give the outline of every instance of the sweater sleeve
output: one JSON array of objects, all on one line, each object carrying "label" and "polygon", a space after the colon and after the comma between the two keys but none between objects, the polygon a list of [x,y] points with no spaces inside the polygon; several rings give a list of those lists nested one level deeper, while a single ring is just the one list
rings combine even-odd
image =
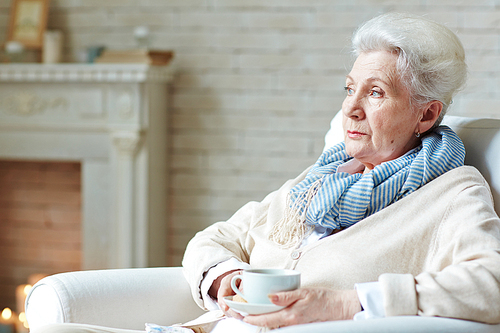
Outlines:
[{"label": "sweater sleeve", "polygon": [[457,195],[449,205],[443,219],[437,228],[426,270],[416,276],[409,274],[382,274],[379,279],[384,297],[384,308],[388,316],[407,315],[438,316],[463,319],[495,324],[500,322],[500,220],[494,210],[488,184],[467,187]]},{"label": "sweater sleeve", "polygon": [[182,263],[184,270],[184,274],[190,286],[193,297],[199,306],[203,308],[203,304],[200,289],[201,283],[207,271],[219,263],[227,260],[233,258],[243,263],[249,263],[251,253],[255,244],[249,233],[252,229],[266,222],[270,207],[274,205],[280,205],[276,202],[284,201],[288,192],[292,187],[303,179],[308,170],[306,170],[296,178],[288,181],[278,190],[269,194],[260,202],[249,202],[237,211],[229,220],[222,222],[218,222],[199,232],[195,236],[189,243],[186,249]]},{"label": "sweater sleeve", "polygon": [[248,244],[247,237],[250,227],[264,217],[265,213],[274,194],[270,194],[261,202],[250,202],[238,210],[228,221],[215,223],[204,230],[197,233],[193,239],[188,243],[182,263],[184,274],[190,286],[194,300],[202,307],[203,307],[200,289],[201,283],[207,271],[212,267],[223,261],[233,258],[243,263],[248,263],[252,244]]}]

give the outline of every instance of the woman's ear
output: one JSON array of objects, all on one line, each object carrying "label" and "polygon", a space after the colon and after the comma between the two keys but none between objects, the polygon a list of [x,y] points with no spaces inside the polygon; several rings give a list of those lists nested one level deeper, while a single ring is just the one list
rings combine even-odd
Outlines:
[{"label": "woman's ear", "polygon": [[422,117],[418,124],[418,133],[424,133],[431,129],[439,117],[442,111],[443,107],[442,101],[433,100],[425,105],[422,115]]}]

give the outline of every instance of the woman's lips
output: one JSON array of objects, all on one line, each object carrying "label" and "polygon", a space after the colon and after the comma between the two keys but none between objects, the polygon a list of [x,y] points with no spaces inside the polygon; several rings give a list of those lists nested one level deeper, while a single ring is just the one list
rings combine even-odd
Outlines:
[{"label": "woman's lips", "polygon": [[367,134],[361,132],[348,130],[347,133],[348,137],[351,138],[359,138]]}]

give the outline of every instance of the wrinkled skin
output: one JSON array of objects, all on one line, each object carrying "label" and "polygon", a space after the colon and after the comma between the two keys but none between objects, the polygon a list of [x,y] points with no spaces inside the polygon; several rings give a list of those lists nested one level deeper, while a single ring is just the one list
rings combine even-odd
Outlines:
[{"label": "wrinkled skin", "polygon": [[270,296],[271,301],[276,305],[287,306],[286,308],[273,313],[255,316],[251,315],[244,318],[244,321],[250,324],[263,327],[275,328],[306,323],[339,320],[345,320],[352,319],[355,314],[361,310],[359,299],[355,290],[335,290],[327,288],[301,288],[297,290],[288,292],[281,292]]},{"label": "wrinkled skin", "polygon": [[397,54],[384,51],[374,51],[367,53],[361,53],[358,57],[346,79],[346,97],[342,106],[343,117],[344,139],[347,153],[362,163],[366,168],[364,172],[368,172],[381,163],[395,159],[421,144],[416,134],[424,133],[432,127],[441,113],[443,106],[441,102],[435,100],[424,104],[410,103],[411,97],[410,93],[401,80],[397,72]]}]

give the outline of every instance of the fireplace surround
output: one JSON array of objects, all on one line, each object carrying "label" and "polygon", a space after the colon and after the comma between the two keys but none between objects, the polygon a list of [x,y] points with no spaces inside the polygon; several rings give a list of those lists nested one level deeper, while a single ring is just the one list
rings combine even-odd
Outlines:
[{"label": "fireplace surround", "polygon": [[167,259],[167,169],[168,87],[173,75],[173,66],[153,66],[138,64],[1,64],[0,69],[0,158],[13,160],[76,161],[81,163],[82,183],[82,269],[90,269],[165,266]]}]

